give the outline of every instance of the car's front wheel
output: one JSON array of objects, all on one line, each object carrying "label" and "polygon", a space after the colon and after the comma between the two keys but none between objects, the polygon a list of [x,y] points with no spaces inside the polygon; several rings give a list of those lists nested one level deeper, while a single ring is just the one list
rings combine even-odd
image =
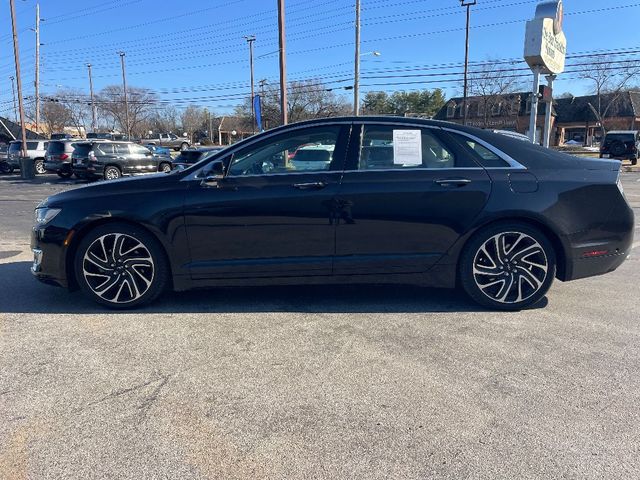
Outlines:
[{"label": "car's front wheel", "polygon": [[180,151],[183,151],[188,149],[189,145],[188,143],[184,142],[182,143],[181,143],[180,147]]},{"label": "car's front wheel", "polygon": [[172,170],[171,165],[170,163],[164,162],[159,165],[158,171],[161,172],[167,173],[171,171]]},{"label": "car's front wheel", "polygon": [[168,265],[160,244],[153,236],[141,228],[128,224],[114,223],[97,227],[85,236],[78,247],[75,259],[75,275],[81,290],[94,301],[115,309],[134,308],[150,302],[159,296],[167,285],[169,276]]},{"label": "car's front wheel", "polygon": [[460,258],[459,273],[462,286],[469,296],[478,303],[486,307],[503,310],[518,310],[526,308],[536,303],[544,297],[554,280],[556,271],[556,255],[552,244],[542,232],[526,223],[508,222],[487,227],[473,236],[465,247]]}]

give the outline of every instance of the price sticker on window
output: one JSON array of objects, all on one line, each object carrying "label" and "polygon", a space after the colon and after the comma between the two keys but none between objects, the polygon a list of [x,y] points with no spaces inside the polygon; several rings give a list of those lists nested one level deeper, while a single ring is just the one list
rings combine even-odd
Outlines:
[{"label": "price sticker on window", "polygon": [[421,130],[397,130],[393,129],[394,164],[406,166],[422,166],[422,155],[421,134]]}]

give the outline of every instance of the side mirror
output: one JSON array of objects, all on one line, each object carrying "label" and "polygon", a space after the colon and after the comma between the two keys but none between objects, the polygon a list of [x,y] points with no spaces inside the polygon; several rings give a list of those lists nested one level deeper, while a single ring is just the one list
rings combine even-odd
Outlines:
[{"label": "side mirror", "polygon": [[224,162],[220,161],[214,161],[209,167],[204,176],[203,183],[208,184],[212,184],[217,185],[218,181],[224,177],[225,171],[225,167]]}]

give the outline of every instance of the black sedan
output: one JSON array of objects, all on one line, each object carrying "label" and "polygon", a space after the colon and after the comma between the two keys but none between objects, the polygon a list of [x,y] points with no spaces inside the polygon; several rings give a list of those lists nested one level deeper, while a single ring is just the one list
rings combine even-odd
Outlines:
[{"label": "black sedan", "polygon": [[[619,181],[620,162],[570,156],[491,132],[442,122],[400,118],[361,117],[317,120],[277,128],[238,143],[183,171],[104,183],[56,194],[42,202],[35,211],[36,223],[32,231],[33,274],[43,282],[80,290],[99,303],[114,308],[131,308],[152,301],[168,288],[179,291],[198,287],[303,283],[415,283],[435,287],[462,287],[475,301],[489,308],[514,310],[527,307],[541,300],[555,278],[565,281],[611,272],[621,265],[630,252],[635,222]],[[297,151],[324,151],[320,161],[295,162]]]}]

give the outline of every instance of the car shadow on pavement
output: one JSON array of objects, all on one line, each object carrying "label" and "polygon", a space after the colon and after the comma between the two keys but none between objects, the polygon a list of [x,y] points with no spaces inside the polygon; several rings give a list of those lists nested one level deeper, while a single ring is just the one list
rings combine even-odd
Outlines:
[{"label": "car shadow on pavement", "polygon": [[[110,310],[91,301],[80,292],[70,292],[65,289],[42,284],[33,278],[29,270],[31,262],[0,263],[0,313],[49,313],[53,314],[122,313],[209,313],[276,312],[340,313],[368,313],[472,312],[486,310],[471,301],[463,292],[455,290],[426,288],[412,285],[307,285],[217,288],[179,292],[168,292],[152,304],[135,310]],[[548,303],[545,298],[533,308],[543,308]]]}]

